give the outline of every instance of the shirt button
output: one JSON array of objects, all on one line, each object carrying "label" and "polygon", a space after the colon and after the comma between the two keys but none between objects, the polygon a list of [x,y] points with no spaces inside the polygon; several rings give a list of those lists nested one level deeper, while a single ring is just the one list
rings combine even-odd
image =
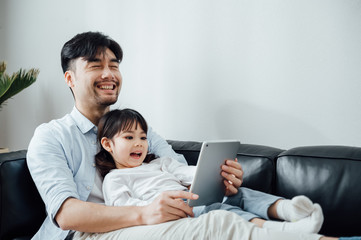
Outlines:
[{"label": "shirt button", "polygon": [[91,190],[91,187],[89,186],[85,187],[88,189],[86,190]]},{"label": "shirt button", "polygon": [[96,164],[94,162],[92,166],[95,167],[96,167]]}]

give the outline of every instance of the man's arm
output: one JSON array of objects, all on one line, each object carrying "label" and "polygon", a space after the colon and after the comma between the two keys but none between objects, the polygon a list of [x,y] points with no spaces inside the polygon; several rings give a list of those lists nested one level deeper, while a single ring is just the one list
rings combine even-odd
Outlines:
[{"label": "man's arm", "polygon": [[55,219],[62,230],[74,230],[84,232],[106,232],[126,227],[141,225],[156,224],[178,219],[193,215],[192,208],[187,205],[182,199],[198,199],[197,195],[188,192],[180,191],[169,191],[163,193],[150,204],[146,206],[128,206],[118,207],[106,206],[99,204],[89,202],[85,202],[74,198],[69,198],[63,203],[56,216]]},{"label": "man's arm", "polygon": [[[71,136],[64,133],[53,132],[50,128],[44,126],[36,130],[28,149],[28,153],[27,157],[29,170],[46,205],[48,214],[54,225],[64,230],[73,230],[91,232],[104,232],[130,226],[159,223],[188,216],[192,216],[192,210],[178,198],[188,198],[193,199],[197,197],[192,194],[184,192],[170,192],[160,195],[154,202],[149,205],[141,207],[111,207],[85,201],[80,199],[80,195],[72,173],[78,171],[74,166],[80,163],[71,158],[77,151],[81,151],[81,146],[77,146],[81,140],[73,141]],[[81,180],[78,184],[87,186],[89,184],[82,181]],[[74,167],[72,171],[70,166]],[[88,171],[83,174],[89,174]],[[57,139],[63,137],[65,139]],[[66,149],[70,149],[68,153]],[[89,159],[88,156],[84,159]]]},{"label": "man's arm", "polygon": [[55,220],[61,229],[66,230],[74,230],[84,232],[106,232],[125,227],[140,225],[142,221],[140,209],[136,207],[112,207],[90,202],[86,202],[73,198],[67,198],[62,205],[55,217]]},{"label": "man's arm", "polygon": [[176,153],[172,148],[167,142],[166,140],[159,135],[150,127],[149,128],[147,134],[147,136],[149,144],[149,151],[159,157],[169,157],[175,159],[179,162],[182,163],[187,164],[187,162],[183,155]]}]

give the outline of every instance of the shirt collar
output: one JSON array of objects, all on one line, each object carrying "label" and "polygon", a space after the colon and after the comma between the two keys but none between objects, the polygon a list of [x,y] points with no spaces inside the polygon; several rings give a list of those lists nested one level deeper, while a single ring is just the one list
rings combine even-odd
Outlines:
[{"label": "shirt collar", "polygon": [[74,106],[72,111],[71,114],[70,114],[76,124],[83,134],[84,134],[92,130],[93,130],[95,134],[97,132],[97,128],[92,122],[79,112],[79,110]]}]

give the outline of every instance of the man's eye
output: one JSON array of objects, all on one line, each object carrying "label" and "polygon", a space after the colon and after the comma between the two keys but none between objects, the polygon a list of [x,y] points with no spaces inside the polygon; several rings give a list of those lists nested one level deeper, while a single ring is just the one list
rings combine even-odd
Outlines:
[{"label": "man's eye", "polygon": [[114,69],[118,69],[120,67],[117,65],[111,65],[113,66],[109,66]]}]

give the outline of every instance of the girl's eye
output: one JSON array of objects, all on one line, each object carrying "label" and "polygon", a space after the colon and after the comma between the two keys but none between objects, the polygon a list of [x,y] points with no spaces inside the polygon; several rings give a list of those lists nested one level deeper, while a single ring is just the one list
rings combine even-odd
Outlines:
[{"label": "girl's eye", "polygon": [[134,138],[131,136],[126,136],[125,138],[128,140],[132,140]]},{"label": "girl's eye", "polygon": [[147,137],[141,137],[141,140],[147,140]]}]

